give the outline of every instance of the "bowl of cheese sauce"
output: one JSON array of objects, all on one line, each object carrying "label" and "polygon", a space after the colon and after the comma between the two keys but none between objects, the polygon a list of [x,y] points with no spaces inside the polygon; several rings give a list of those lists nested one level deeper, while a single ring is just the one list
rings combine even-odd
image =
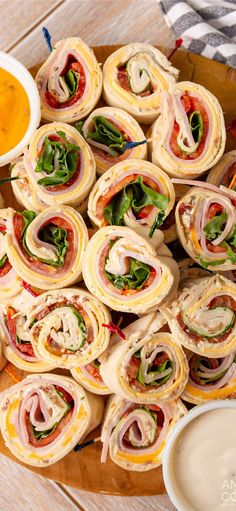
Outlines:
[{"label": "bowl of cheese sauce", "polygon": [[194,408],[181,418],[174,428],[167,442],[163,460],[163,473],[165,485],[170,498],[178,511],[236,511],[236,401],[230,400],[216,400]]},{"label": "bowl of cheese sauce", "polygon": [[19,156],[27,145],[32,135],[39,125],[40,119],[40,100],[36,84],[28,70],[17,60],[4,52],[0,52],[0,166],[5,165]]}]

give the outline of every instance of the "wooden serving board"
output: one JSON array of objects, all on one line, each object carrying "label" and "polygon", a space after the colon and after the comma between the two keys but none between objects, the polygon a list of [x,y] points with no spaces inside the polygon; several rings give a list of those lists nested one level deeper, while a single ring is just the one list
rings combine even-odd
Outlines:
[{"label": "wooden serving board", "polygon": [[[112,462],[109,458],[105,464],[100,464],[101,446],[99,442],[77,453],[72,452],[55,464],[45,468],[34,468],[22,463],[26,468],[46,477],[67,485],[87,491],[124,496],[134,496],[157,495],[165,492],[161,467],[144,473],[130,472],[122,469]],[[224,112],[226,127],[236,116],[236,69],[232,69],[224,65],[197,55],[188,53],[179,49],[172,58],[172,64],[180,70],[179,80],[193,81],[202,85],[208,89],[218,98]],[[93,48],[99,63],[103,63],[110,54],[121,46],[101,46]],[[5,200],[5,205],[21,209],[14,198],[10,184],[6,184],[0,188]],[[3,370],[0,376],[0,392],[14,383],[8,374]],[[0,452],[19,463],[6,447],[0,434]],[[236,140],[228,133],[226,151],[236,149]],[[0,177],[6,177],[8,173],[8,168],[0,168]],[[34,77],[39,65],[29,70]],[[23,378],[25,374],[16,368],[16,374]],[[99,436],[93,432],[92,437]],[[57,373],[62,372],[57,369]]]}]

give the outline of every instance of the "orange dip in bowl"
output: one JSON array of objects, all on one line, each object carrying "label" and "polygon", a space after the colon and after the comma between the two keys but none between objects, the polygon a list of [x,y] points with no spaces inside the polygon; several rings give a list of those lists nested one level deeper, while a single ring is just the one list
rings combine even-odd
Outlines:
[{"label": "orange dip in bowl", "polygon": [[30,107],[27,93],[22,85],[11,73],[0,67],[0,156],[8,152],[20,142],[24,136],[28,128],[30,119]]}]

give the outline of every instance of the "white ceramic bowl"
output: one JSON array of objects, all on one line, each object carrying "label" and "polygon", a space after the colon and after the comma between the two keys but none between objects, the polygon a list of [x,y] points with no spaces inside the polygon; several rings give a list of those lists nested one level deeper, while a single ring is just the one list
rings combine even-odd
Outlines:
[{"label": "white ceramic bowl", "polygon": [[28,128],[24,136],[16,146],[6,153],[0,156],[0,167],[8,163],[18,157],[23,151],[29,142],[34,132],[37,128],[40,122],[41,117],[40,106],[40,99],[37,87],[35,82],[28,70],[17,60],[4,52],[0,51],[0,68],[4,69],[13,75],[21,84],[25,90],[26,94],[27,94],[30,106],[30,119],[29,123]]},{"label": "white ceramic bowl", "polygon": [[177,509],[179,511],[187,511],[185,498],[181,496],[180,490],[176,486],[175,478],[174,477],[175,467],[173,467],[173,457],[172,455],[180,435],[188,424],[192,422],[195,418],[208,411],[212,410],[225,408],[236,409],[236,401],[232,400],[215,400],[202,405],[198,405],[191,410],[178,421],[172,431],[167,441],[162,461],[163,475],[165,486],[170,499]]}]

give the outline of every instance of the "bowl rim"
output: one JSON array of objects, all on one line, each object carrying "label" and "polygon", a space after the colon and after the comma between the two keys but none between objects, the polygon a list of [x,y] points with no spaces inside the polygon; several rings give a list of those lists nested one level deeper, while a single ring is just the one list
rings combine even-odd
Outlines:
[{"label": "bowl rim", "polygon": [[[179,436],[188,424],[192,422],[195,418],[209,411],[217,409],[227,408],[236,409],[236,400],[225,399],[227,400],[213,400],[207,403],[200,405],[195,406],[194,408],[190,410],[176,423],[167,440],[163,455],[162,465],[164,482],[166,490],[171,501],[178,511],[186,511],[184,501],[179,498],[180,493],[176,492],[174,488],[173,481],[171,474],[171,456],[177,440]],[[194,508],[191,510],[194,511]]]},{"label": "bowl rim", "polygon": [[26,147],[30,139],[40,123],[41,115],[40,102],[40,98],[37,86],[32,76],[25,66],[15,58],[5,52],[0,51],[0,67],[14,76],[22,85],[27,95],[30,108],[30,117],[27,129],[23,137],[16,146],[15,146],[6,153],[0,156],[0,167],[9,163],[23,153],[24,148]]}]

